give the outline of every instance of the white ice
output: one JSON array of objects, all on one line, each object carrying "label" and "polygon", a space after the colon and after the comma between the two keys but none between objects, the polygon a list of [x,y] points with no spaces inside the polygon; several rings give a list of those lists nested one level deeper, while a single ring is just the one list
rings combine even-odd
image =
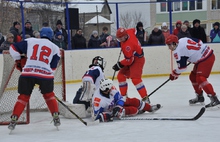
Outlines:
[{"label": "white ice", "polygon": [[[102,123],[92,126],[86,126],[77,119],[68,119],[61,117],[61,125],[58,132],[51,122],[52,118],[48,112],[39,112],[31,113],[31,122],[27,125],[17,125],[14,131],[10,135],[7,126],[0,126],[0,142],[218,142],[220,138],[219,136],[220,120],[220,110],[207,110],[202,117],[196,121],[177,121],[155,120],[123,120],[106,123]],[[150,97],[152,104],[160,103],[163,107],[162,109],[153,114],[147,113],[136,116],[146,118],[152,117],[181,118],[192,118],[197,114],[202,106],[188,106],[188,100],[195,97],[193,89],[187,76],[180,76],[178,80],[174,81],[170,81],[163,86]],[[156,78],[147,78],[143,79],[149,94],[169,78],[167,77],[158,77]],[[220,75],[211,75],[209,78],[209,82],[211,82],[217,94],[220,98]],[[67,85],[67,100],[71,103],[76,91],[80,85],[80,83]],[[129,86],[128,95],[131,97],[141,98],[140,97],[129,79]],[[205,102],[206,104],[210,102],[209,98],[205,94]],[[114,81],[115,85],[118,85],[117,81]],[[86,121],[90,121],[90,119],[83,119]]]}]

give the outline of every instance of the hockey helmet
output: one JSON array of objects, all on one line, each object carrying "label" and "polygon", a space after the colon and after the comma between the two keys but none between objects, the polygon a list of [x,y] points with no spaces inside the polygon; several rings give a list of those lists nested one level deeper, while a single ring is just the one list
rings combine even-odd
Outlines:
[{"label": "hockey helmet", "polygon": [[127,32],[125,28],[119,28],[116,33],[116,37],[118,38],[122,38],[123,36],[127,35]]},{"label": "hockey helmet", "polygon": [[53,34],[53,32],[51,28],[49,27],[43,27],[40,32],[40,37],[43,38],[49,38],[47,39],[52,40]]},{"label": "hockey helmet", "polygon": [[168,36],[165,42],[167,45],[175,43],[179,43],[178,39],[179,38],[175,35],[172,34]]},{"label": "hockey helmet", "polygon": [[106,91],[111,89],[113,85],[113,81],[109,79],[102,79],[100,82],[100,90],[102,91]]},{"label": "hockey helmet", "polygon": [[103,70],[104,70],[106,63],[104,60],[105,59],[100,56],[95,56],[97,57],[94,57],[92,61],[92,65],[100,66],[102,69]]}]

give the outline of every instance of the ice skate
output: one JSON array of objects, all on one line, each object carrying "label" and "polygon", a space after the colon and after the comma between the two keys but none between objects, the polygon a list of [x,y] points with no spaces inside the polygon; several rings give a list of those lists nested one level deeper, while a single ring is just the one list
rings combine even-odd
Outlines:
[{"label": "ice skate", "polygon": [[11,115],[11,121],[8,126],[8,129],[12,130],[10,131],[9,135],[12,131],[13,130],[14,130],[17,123],[17,116],[13,115],[12,117]]},{"label": "ice skate", "polygon": [[151,105],[151,110],[150,108],[149,112],[153,113],[160,109],[161,107],[161,105],[159,104],[155,104],[157,105]]},{"label": "ice skate", "polygon": [[196,93],[196,98],[189,100],[189,105],[194,105],[199,104],[204,105],[204,99],[205,101],[203,94],[199,95]]},{"label": "ice skate", "polygon": [[220,102],[217,97],[218,96],[208,95],[209,99],[210,97],[211,102],[208,104],[204,106],[207,108],[211,108],[215,107],[220,108]]},{"label": "ice skate", "polygon": [[53,113],[53,116],[54,126],[56,126],[57,128],[58,131],[58,125],[59,127],[61,125],[60,121],[59,114],[60,113],[57,112]]}]

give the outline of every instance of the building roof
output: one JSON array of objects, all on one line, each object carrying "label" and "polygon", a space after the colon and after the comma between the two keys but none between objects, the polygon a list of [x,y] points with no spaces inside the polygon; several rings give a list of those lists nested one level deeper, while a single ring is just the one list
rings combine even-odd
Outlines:
[{"label": "building roof", "polygon": [[97,24],[97,20],[99,24],[113,24],[113,22],[99,15],[97,16],[96,16],[91,19],[84,24]]}]

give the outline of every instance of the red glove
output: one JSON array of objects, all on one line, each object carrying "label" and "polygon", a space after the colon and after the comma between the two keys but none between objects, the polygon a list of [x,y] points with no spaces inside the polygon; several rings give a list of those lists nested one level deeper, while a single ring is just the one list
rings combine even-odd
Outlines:
[{"label": "red glove", "polygon": [[176,73],[176,69],[175,71],[174,69],[170,75],[169,79],[173,81],[174,80],[178,79],[178,78],[180,74]]}]

